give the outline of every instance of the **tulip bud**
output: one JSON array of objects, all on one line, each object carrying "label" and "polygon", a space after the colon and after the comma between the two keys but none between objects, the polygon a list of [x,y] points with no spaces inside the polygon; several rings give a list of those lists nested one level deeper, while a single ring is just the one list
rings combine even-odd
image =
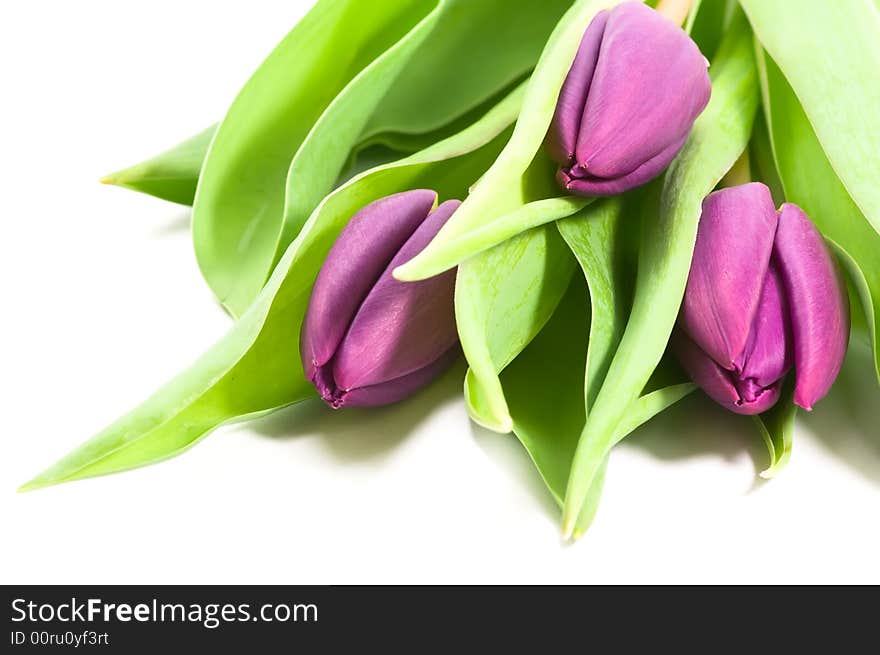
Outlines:
[{"label": "tulip bud", "polygon": [[445,202],[435,209],[437,193],[427,190],[413,190],[385,197],[364,207],[352,217],[333,245],[317,277],[302,328],[300,347],[305,374],[330,407],[384,405],[403,399],[430,382],[453,362],[458,352],[458,341],[454,315],[454,270],[423,281],[406,283],[395,280],[391,273],[394,268],[412,258],[426,246],[461,203],[455,200]]},{"label": "tulip bud", "polygon": [[707,105],[712,90],[706,61],[697,46],[679,26],[640,2],[626,2],[596,15],[585,33],[574,61],[562,87],[548,137],[550,155],[560,166],[557,176],[560,185],[573,194],[585,196],[605,196],[618,194],[646,183],[661,173],[682,148],[696,119]]},{"label": "tulip bud", "polygon": [[712,399],[739,414],[759,414],[776,404],[784,376],[793,366],[795,379],[794,403],[808,410],[827,393],[840,371],[850,335],[848,298],[835,263],[819,232],[799,206],[787,202],[776,212],[768,187],[759,182],[714,191],[704,201],[691,268],[677,330],[673,337],[672,346],[687,373]]}]

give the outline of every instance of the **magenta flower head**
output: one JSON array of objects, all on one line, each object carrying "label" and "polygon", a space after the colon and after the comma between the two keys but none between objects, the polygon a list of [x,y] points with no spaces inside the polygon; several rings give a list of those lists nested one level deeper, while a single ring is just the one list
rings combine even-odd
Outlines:
[{"label": "magenta flower head", "polygon": [[558,184],[571,193],[584,196],[605,196],[618,194],[644,184],[659,175],[682,148],[696,119],[708,103],[711,91],[706,61],[697,46],[679,26],[640,2],[626,2],[596,15],[586,31],[571,68],[563,84],[548,136],[549,153],[560,166],[557,176]]},{"label": "magenta flower head", "polygon": [[849,339],[849,302],[834,260],[823,239],[807,215],[796,205],[787,202],[776,212],[768,187],[758,182],[718,190],[704,199],[693,259],[673,347],[686,372],[715,401],[739,414],[759,414],[777,403],[783,378],[793,366],[795,379],[794,403],[808,410],[827,393],[840,371]]},{"label": "magenta flower head", "polygon": [[412,190],[383,198],[364,207],[352,217],[333,245],[316,279],[301,332],[300,349],[305,373],[329,407],[386,405],[405,398],[430,382],[453,362],[459,351],[454,312],[454,270],[423,281],[407,283],[392,278],[392,269],[417,255],[431,240],[459,205],[459,201],[450,200],[435,208],[437,193],[427,190]]}]

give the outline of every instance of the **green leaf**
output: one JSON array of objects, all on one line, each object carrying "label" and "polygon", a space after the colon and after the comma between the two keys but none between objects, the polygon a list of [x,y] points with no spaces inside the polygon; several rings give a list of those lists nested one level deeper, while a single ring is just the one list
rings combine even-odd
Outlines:
[{"label": "green leaf", "polygon": [[[529,344],[500,374],[504,395],[509,405],[514,432],[528,452],[552,496],[561,506],[578,439],[584,426],[588,408],[594,398],[626,323],[634,276],[632,262],[635,256],[635,245],[625,220],[634,218],[632,207],[625,213],[623,199],[616,198],[598,202],[573,217],[558,222],[557,226],[581,265],[586,276],[575,276],[547,324]],[[694,388],[689,384],[671,385],[663,381],[657,389],[634,403],[618,435],[619,439]],[[577,527],[578,534],[585,532],[597,510],[605,468],[603,464],[591,489]]]},{"label": "green leaf", "polygon": [[825,236],[836,245],[840,260],[859,293],[874,345],[875,367],[880,379],[880,350],[878,346],[880,317],[880,237],[859,209],[836,174],[801,105],[781,71],[767,53],[759,51],[758,58],[763,94],[764,112],[767,117],[776,165],[787,200],[801,206]]},{"label": "green leaf", "polygon": [[315,277],[337,235],[355,212],[373,200],[407,189],[432,187],[442,199],[461,197],[501,150],[520,106],[521,94],[514,93],[473,126],[453,137],[411,157],[362,174],[325,198],[292,244],[254,304],[232,328],[230,332],[190,367],[141,405],[23,486],[24,490],[124,470],[153,463],[183,452],[222,423],[264,412],[316,395],[303,376],[299,353],[299,331]]},{"label": "green leaf", "polygon": [[494,98],[518,82],[534,67],[548,37],[558,21],[571,4],[572,0],[457,0],[449,3],[429,38],[403,70],[371,118],[363,133],[365,138],[388,134],[415,135],[429,133],[463,117],[467,111]]},{"label": "green leaf", "polygon": [[455,296],[456,318],[461,344],[470,367],[465,379],[465,398],[469,412],[474,421],[494,431],[505,433],[512,431],[513,425],[498,375],[542,328],[553,312],[567,287],[574,269],[574,262],[569,251],[553,226],[543,226],[517,236],[463,263],[458,269]]},{"label": "green leaf", "polygon": [[565,295],[544,328],[501,374],[504,392],[510,405],[514,432],[528,452],[554,499],[561,505],[578,437],[585,422],[584,391],[584,378],[590,317],[587,289],[581,276],[574,276]]},{"label": "green leaf", "polygon": [[787,464],[790,458],[797,407],[793,401],[793,376],[789,376],[779,400],[774,407],[760,415],[751,417],[755,424],[767,447],[770,459],[769,467],[761,472],[760,477],[769,479],[776,476]]},{"label": "green leaf", "polygon": [[[352,0],[320,0],[264,61],[238,95],[218,128],[205,161],[195,200],[193,219],[193,239],[201,271],[222,304],[235,316],[240,316],[267,281],[279,252],[283,252],[282,234],[294,235],[302,224],[285,226],[285,192],[294,155],[305,149],[302,161],[314,159],[316,151],[325,151],[328,162],[318,162],[308,192],[313,208],[339,175],[363,126],[405,62],[429,33],[438,17],[438,1],[425,3],[414,0],[379,0],[368,4]],[[337,137],[334,132],[347,117],[350,122]],[[336,137],[332,148],[320,147]]]},{"label": "green leaf", "polygon": [[216,126],[212,126],[177,145],[149,159],[101,178],[101,182],[126,188],[180,204],[191,205],[194,197],[200,171],[211,140],[216,130]]},{"label": "green leaf", "polygon": [[742,0],[742,4],[761,43],[781,70],[796,95],[833,169],[853,200],[875,231],[880,231],[880,158],[880,111],[880,25],[880,13],[871,0],[805,0],[795,3]]},{"label": "green leaf", "polygon": [[[587,294],[583,278],[575,276],[562,300],[548,323],[528,346],[501,374],[504,391],[509,400],[514,432],[528,453],[555,501],[561,506],[574,452],[585,418],[583,398],[584,366],[586,358],[589,317]],[[604,482],[606,460],[599,472],[590,493],[578,528],[585,532],[595,516]]]},{"label": "green leaf", "polygon": [[638,272],[632,309],[626,328],[580,438],[567,488],[563,519],[563,533],[568,536],[572,534],[593,481],[615,440],[618,427],[625,418],[632,403],[637,400],[661,359],[676,319],[686,283],[702,201],[744,150],[749,140],[757,102],[757,86],[750,32],[743,16],[735,17],[712,65],[713,93],[708,107],[696,122],[688,142],[666,173],[658,217],[645,225],[640,248]]},{"label": "green leaf", "polygon": [[[236,316],[253,300],[280,257],[314,207],[333,186],[355,146],[376,137],[399,140],[414,132],[436,130],[464,115],[527,73],[534,63],[541,42],[566,2],[557,0],[539,5],[521,0],[496,0],[383,0],[368,3],[344,0],[334,3],[319,3],[261,66],[239,95],[220,127],[208,155],[196,199],[193,228],[197,257],[207,281],[225,307]],[[314,13],[330,15],[322,29],[315,31],[304,28]],[[458,49],[455,58],[442,58],[453,36]],[[517,44],[504,42],[505,35],[522,35]]]},{"label": "green leaf", "polygon": [[[542,145],[552,119],[559,93],[586,27],[599,11],[618,2],[598,0],[578,0],[559,22],[549,39],[527,87],[523,108],[510,141],[499,157],[462,205],[426,249],[394,272],[396,278],[409,281],[426,278],[453,267],[471,255],[494,245],[492,237],[506,237],[510,231],[500,230],[487,232],[485,237],[464,241],[470,247],[446,249],[446,244],[463,239],[467,235],[512,213],[516,219],[539,217],[534,214],[524,214],[516,212],[527,202],[543,199],[534,195],[526,198],[510,191],[520,187],[538,159],[544,158],[550,164],[543,152]],[[544,197],[563,195],[557,186],[553,185]],[[557,214],[549,211],[545,216],[547,223],[562,217]],[[535,219],[513,227],[528,229],[535,226]],[[572,204],[570,208],[574,211],[580,208]]]}]

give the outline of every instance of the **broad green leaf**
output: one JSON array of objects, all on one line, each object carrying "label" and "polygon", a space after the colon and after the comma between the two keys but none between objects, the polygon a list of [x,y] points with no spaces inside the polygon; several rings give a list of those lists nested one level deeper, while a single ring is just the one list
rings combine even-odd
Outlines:
[{"label": "broad green leaf", "polygon": [[192,205],[201,168],[211,140],[216,130],[216,126],[212,126],[173,147],[149,159],[101,178],[101,183],[114,185],[151,195],[173,202],[186,205]]},{"label": "broad green leaf", "polygon": [[364,137],[385,134],[417,135],[434,131],[461,117],[470,109],[488,101],[521,80],[535,65],[547,39],[558,21],[571,4],[572,0],[458,0],[450,3],[428,40],[403,70],[364,129]]},{"label": "broad green leaf", "polygon": [[[522,0],[379,0],[370,3],[341,0],[334,6],[347,7],[322,33],[327,42],[315,58],[314,35],[298,33],[305,19],[263,64],[233,104],[210,149],[197,195],[194,218],[194,238],[198,260],[208,283],[230,312],[238,315],[258,293],[278,259],[322,197],[331,190],[353,149],[375,137],[393,141],[436,130],[462,117],[523,76],[533,67],[543,39],[569,0],[553,0],[539,4]],[[308,48],[311,63],[291,72],[291,62],[303,59],[303,48]],[[363,30],[370,32],[369,48],[358,48],[356,36]],[[339,75],[341,52],[351,74]],[[455,57],[444,55],[455,41]],[[514,44],[504,40],[513,35],[520,37]],[[347,62],[350,51],[358,56]]]},{"label": "broad green leaf", "polygon": [[590,319],[588,292],[582,276],[574,276],[565,295],[544,328],[501,374],[501,381],[510,406],[514,432],[528,452],[554,499],[561,505],[574,451],[585,420],[584,395],[584,377]]},{"label": "broad green leaf", "polygon": [[[601,9],[618,4],[617,0],[578,0],[559,22],[549,39],[527,87],[523,108],[510,141],[499,157],[459,209],[425,250],[395,271],[395,277],[402,280],[414,280],[426,278],[453,267],[465,259],[469,253],[460,249],[446,251],[443,246],[512,213],[515,218],[536,218],[533,214],[515,213],[527,202],[544,199],[533,196],[526,198],[510,192],[511,188],[519,187],[541,151],[544,139],[553,117],[557,98],[586,27]],[[491,239],[476,239],[471,242],[470,255],[492,246]],[[534,220],[523,222],[522,229],[534,228]],[[548,222],[562,217],[549,212],[546,216]],[[490,233],[496,236],[506,236],[506,230]],[[553,188],[552,196],[563,195],[558,188]],[[572,204],[572,211],[580,209]]]},{"label": "broad green leaf", "polygon": [[793,401],[793,381],[790,375],[779,401],[774,407],[760,415],[752,417],[755,424],[767,447],[770,459],[769,467],[761,472],[760,477],[769,479],[776,476],[787,464],[790,458],[797,407]]},{"label": "broad green leaf", "polygon": [[764,112],[767,117],[776,165],[780,176],[786,199],[802,207],[825,236],[833,242],[839,250],[839,258],[859,293],[874,345],[875,367],[880,378],[880,347],[878,343],[878,328],[880,324],[880,237],[859,209],[834,171],[801,105],[781,71],[767,54],[759,51],[758,58],[763,92]]},{"label": "broad green leaf", "polygon": [[702,201],[742,153],[748,142],[757,105],[757,82],[749,28],[742,16],[738,15],[734,19],[712,65],[713,91],[709,105],[697,121],[686,145],[666,173],[658,216],[645,224],[640,248],[638,272],[632,309],[626,328],[580,438],[567,488],[563,519],[563,533],[570,537],[597,472],[613,444],[619,424],[624,420],[632,403],[638,399],[662,357],[677,316],[687,279]]},{"label": "broad green leaf", "polygon": [[465,398],[469,412],[474,421],[492,430],[504,433],[512,431],[513,425],[498,375],[542,328],[553,312],[569,284],[574,267],[574,259],[553,226],[542,226],[513,238],[463,263],[457,273],[455,299],[457,325],[463,350],[470,367],[465,379]]},{"label": "broad green leaf", "polygon": [[[351,0],[321,0],[286,36],[244,86],[221,123],[208,151],[196,194],[193,218],[193,236],[198,262],[208,284],[233,316],[241,315],[266,282],[280,251],[282,234],[294,235],[299,226],[284,226],[285,196],[293,156],[309,144],[305,158],[311,160],[318,149],[329,159],[318,163],[308,192],[314,206],[331,187],[365,123],[403,65],[430,32],[439,15],[438,1],[380,0],[368,3]],[[332,171],[332,180],[321,183]],[[339,126],[347,118],[352,124]]]},{"label": "broad green leaf", "polygon": [[833,170],[874,230],[880,231],[880,112],[880,13],[872,0],[802,0],[798,3],[761,0],[741,0],[758,39],[781,70],[797,97]]},{"label": "broad green leaf", "polygon": [[378,198],[412,188],[433,188],[443,199],[460,197],[497,155],[507,138],[521,102],[521,94],[514,93],[477,123],[457,135],[407,159],[362,174],[328,196],[313,213],[253,305],[232,328],[230,332],[190,367],[140,406],[23,486],[23,490],[124,470],[160,461],[186,450],[218,426],[229,421],[268,411],[316,395],[304,377],[299,356],[299,332],[314,280],[331,245],[350,217],[361,207]]}]

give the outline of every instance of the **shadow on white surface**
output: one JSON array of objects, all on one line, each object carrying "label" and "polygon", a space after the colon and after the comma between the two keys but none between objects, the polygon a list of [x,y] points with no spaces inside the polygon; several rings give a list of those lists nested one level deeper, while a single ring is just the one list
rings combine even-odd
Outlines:
[{"label": "shadow on white surface", "polygon": [[768,465],[768,454],[750,419],[723,410],[697,390],[634,432],[620,444],[620,448],[640,448],[659,460],[679,460],[714,455],[726,462],[732,462],[745,453],[752,459],[756,475]]},{"label": "shadow on white surface", "polygon": [[[703,394],[697,391],[661,414],[626,438],[617,448],[639,449],[662,461],[677,461],[699,457],[714,456],[733,467],[745,453],[754,466],[754,481],[748,494],[771,482],[757,476],[769,463],[766,449],[750,419],[722,410]],[[870,352],[859,344],[854,344],[843,369],[832,391],[812,413],[799,412],[798,424],[809,431],[832,454],[876,485],[880,486],[880,404],[877,397],[877,384]],[[525,450],[512,435],[499,435],[474,425],[472,431],[475,441],[500,466],[522,482],[550,518],[557,519],[559,510],[544,486]],[[794,448],[800,435],[796,434]]]},{"label": "shadow on white surface", "polygon": [[152,232],[152,236],[156,238],[162,238],[189,233],[191,228],[192,218],[192,212],[191,208],[180,206],[175,212],[174,210],[167,212],[168,218],[162,222],[157,224]]},{"label": "shadow on white surface", "polygon": [[471,433],[475,442],[493,463],[519,482],[527,491],[536,504],[552,521],[558,522],[560,515],[560,509],[547,489],[527,452],[514,434],[500,434],[489,430],[471,422]]},{"label": "shadow on white surface", "polygon": [[[367,461],[388,456],[437,411],[450,403],[460,403],[464,364],[460,361],[447,374],[411,399],[389,407],[364,409],[353,408],[338,412],[330,410],[317,400],[304,402],[244,424],[248,430],[273,439],[292,439],[299,436],[318,437],[328,452],[343,464]],[[770,482],[757,476],[768,465],[768,456],[764,445],[749,418],[723,411],[698,391],[661,414],[626,438],[617,448],[639,450],[658,460],[670,462],[709,457],[732,467],[740,466],[745,454],[754,468],[754,482],[747,494]],[[869,353],[854,349],[833,391],[811,415],[801,411],[798,419],[831,453],[876,484],[880,485],[880,405],[876,398],[876,384]],[[497,434],[470,422],[472,439],[492,463],[521,485],[549,520],[558,521],[559,509],[544,485],[525,449],[512,434]]]},{"label": "shadow on white surface", "polygon": [[447,373],[413,397],[391,406],[376,408],[348,408],[343,411],[333,411],[316,399],[303,402],[246,423],[246,429],[275,440],[318,435],[329,452],[342,463],[372,459],[388,454],[402,444],[435,411],[451,402],[459,402],[465,368],[463,362],[459,360]]},{"label": "shadow on white surface", "polygon": [[[744,451],[749,455],[755,468],[755,487],[764,481],[756,475],[766,467],[766,450],[748,420],[719,410],[706,398],[693,394],[637,430],[623,441],[617,448],[638,448],[661,460],[677,460],[714,455],[733,466]],[[560,510],[547,490],[527,453],[515,436],[498,434],[472,423],[472,433],[475,441],[493,462],[520,481],[551,520],[558,521]]]},{"label": "shadow on white surface", "polygon": [[877,388],[877,380],[870,352],[862,343],[852,342],[846,362],[833,388],[826,398],[817,404],[813,412],[799,412],[799,419],[826,449],[876,486],[880,486],[880,399]]}]

